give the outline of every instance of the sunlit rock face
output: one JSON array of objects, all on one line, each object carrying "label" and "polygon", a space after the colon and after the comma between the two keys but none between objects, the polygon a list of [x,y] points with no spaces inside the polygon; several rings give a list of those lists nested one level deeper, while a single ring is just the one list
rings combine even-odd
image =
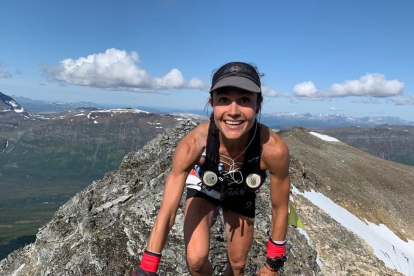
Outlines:
[{"label": "sunlit rock face", "polygon": [[[170,172],[172,157],[178,141],[196,125],[187,120],[170,132],[160,135],[149,143],[141,150],[125,157],[118,171],[109,172],[102,180],[95,181],[86,189],[75,196],[59,209],[51,221],[38,232],[36,242],[14,252],[0,263],[0,275],[129,275],[138,264],[160,205],[166,176]],[[170,233],[159,270],[166,275],[189,275],[186,267],[183,236],[183,197],[174,226]],[[269,233],[270,206],[268,196],[268,187],[264,187],[259,194],[254,245],[249,254],[249,260],[246,274],[250,274],[264,263],[266,243]],[[291,257],[286,265],[287,276],[302,272],[306,275],[318,275],[319,268],[316,262],[316,253],[308,244],[305,238],[293,228],[289,228],[289,250]],[[220,218],[212,228],[211,260],[217,274],[224,270],[226,262],[224,227]]]}]

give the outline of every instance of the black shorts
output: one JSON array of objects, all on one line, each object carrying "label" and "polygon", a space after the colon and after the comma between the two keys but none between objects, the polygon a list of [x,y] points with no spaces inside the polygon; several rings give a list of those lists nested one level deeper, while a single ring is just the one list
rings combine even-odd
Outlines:
[{"label": "black shorts", "polygon": [[255,206],[256,192],[252,190],[243,190],[227,191],[226,196],[224,200],[217,199],[208,195],[201,190],[196,189],[187,187],[187,193],[186,198],[199,197],[203,198],[216,205],[222,207],[223,211],[229,210],[241,215],[251,218],[255,218]]}]

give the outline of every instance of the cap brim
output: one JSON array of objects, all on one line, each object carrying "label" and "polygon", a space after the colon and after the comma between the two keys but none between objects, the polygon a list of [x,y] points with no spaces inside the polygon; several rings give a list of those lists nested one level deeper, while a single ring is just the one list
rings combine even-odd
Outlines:
[{"label": "cap brim", "polygon": [[222,79],[215,84],[211,89],[210,92],[214,92],[213,91],[223,87],[233,87],[252,92],[259,93],[261,92],[261,88],[258,86],[252,81],[246,78],[237,76],[231,76]]}]

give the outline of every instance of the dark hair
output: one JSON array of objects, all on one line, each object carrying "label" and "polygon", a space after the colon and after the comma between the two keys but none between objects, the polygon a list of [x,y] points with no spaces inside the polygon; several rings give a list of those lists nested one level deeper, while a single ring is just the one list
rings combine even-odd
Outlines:
[{"label": "dark hair", "polygon": [[[259,106],[259,110],[255,112],[260,113],[261,109],[262,111],[263,96],[262,92],[258,93],[257,94],[257,103]],[[211,100],[210,102],[210,98],[207,104],[206,102],[205,110],[208,115],[208,106],[211,105],[212,107],[212,102],[213,92],[216,91],[215,89],[214,91],[210,91],[210,96]],[[259,72],[257,66],[252,63],[248,63],[249,65],[253,67],[260,79],[261,78],[266,74],[264,74]],[[214,69],[211,75],[211,78],[213,78],[215,74],[219,69]],[[210,115],[210,121],[214,120],[214,110]],[[221,67],[220,67],[221,69],[224,65]]]}]

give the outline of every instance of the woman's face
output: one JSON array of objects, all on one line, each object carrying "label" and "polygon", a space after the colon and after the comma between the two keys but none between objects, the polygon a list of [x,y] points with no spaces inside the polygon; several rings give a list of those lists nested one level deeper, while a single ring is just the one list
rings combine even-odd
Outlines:
[{"label": "woman's face", "polygon": [[258,108],[257,95],[258,94],[230,87],[226,89],[222,89],[213,92],[212,104],[214,112],[214,118],[216,125],[224,136],[228,139],[238,139],[245,136],[254,124]]}]

